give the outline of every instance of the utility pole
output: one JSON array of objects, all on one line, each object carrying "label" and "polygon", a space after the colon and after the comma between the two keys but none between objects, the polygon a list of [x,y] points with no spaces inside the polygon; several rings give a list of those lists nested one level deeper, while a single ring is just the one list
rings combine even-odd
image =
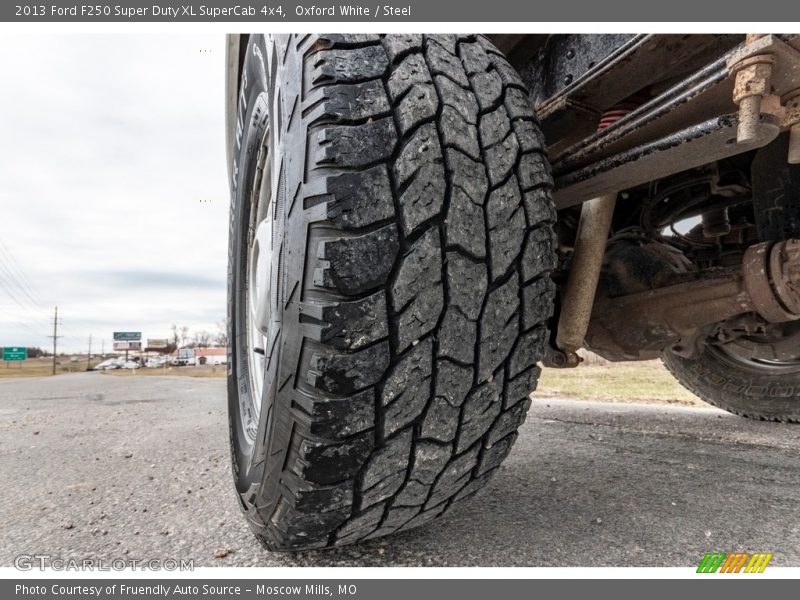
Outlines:
[{"label": "utility pole", "polygon": [[55,375],[56,373],[57,343],[57,339],[62,336],[57,335],[58,321],[58,310],[56,305],[54,312],[53,325],[53,336],[49,336],[53,338],[53,353],[52,374]]},{"label": "utility pole", "polygon": [[87,361],[87,370],[89,370],[91,366],[91,350],[92,340],[92,336],[90,333],[88,346]]}]

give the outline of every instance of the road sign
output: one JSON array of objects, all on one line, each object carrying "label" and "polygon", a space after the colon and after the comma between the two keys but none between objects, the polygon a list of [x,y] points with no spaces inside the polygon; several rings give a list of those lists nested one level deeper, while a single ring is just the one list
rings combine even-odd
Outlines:
[{"label": "road sign", "polygon": [[141,332],[129,332],[113,332],[113,339],[116,341],[141,341]]},{"label": "road sign", "polygon": [[3,347],[3,361],[23,361],[27,359],[27,347]]},{"label": "road sign", "polygon": [[169,343],[168,339],[148,339],[146,347],[150,349],[163,349],[168,347]]}]

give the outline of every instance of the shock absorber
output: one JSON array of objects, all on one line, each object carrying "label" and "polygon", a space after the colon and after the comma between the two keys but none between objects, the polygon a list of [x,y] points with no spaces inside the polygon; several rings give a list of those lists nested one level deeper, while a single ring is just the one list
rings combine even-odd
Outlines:
[{"label": "shock absorber", "polygon": [[[584,203],[581,211],[567,284],[562,303],[556,339],[556,345],[563,354],[559,356],[553,355],[548,362],[554,366],[565,367],[575,367],[581,362],[577,355],[577,350],[583,346],[593,307],[617,196],[616,192],[597,197]],[[606,129],[634,110],[647,99],[640,93],[629,98],[615,105],[603,113],[598,124],[598,132]]]}]

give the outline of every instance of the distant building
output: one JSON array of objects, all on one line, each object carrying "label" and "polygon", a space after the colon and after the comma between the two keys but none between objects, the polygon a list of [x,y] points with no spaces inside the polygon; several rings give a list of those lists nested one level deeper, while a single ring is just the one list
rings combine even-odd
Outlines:
[{"label": "distant building", "polygon": [[198,365],[216,365],[227,364],[228,348],[195,348],[194,351],[196,363]]}]

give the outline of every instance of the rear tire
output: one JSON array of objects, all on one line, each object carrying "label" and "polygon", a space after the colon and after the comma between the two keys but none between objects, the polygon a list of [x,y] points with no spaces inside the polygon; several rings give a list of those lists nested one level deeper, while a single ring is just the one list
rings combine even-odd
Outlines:
[{"label": "rear tire", "polygon": [[737,415],[754,419],[795,423],[800,422],[800,363],[794,368],[779,369],[747,363],[713,346],[708,346],[701,355],[694,359],[687,359],[670,352],[665,352],[662,358],[666,367],[683,386],[707,403]]},{"label": "rear tire", "polygon": [[[258,538],[271,550],[296,550],[340,545],[415,527],[441,515],[485,485],[512,447],[538,378],[555,291],[548,274],[554,266],[552,182],[542,140],[523,84],[499,52],[483,36],[357,35],[250,37],[244,61],[232,186],[228,306],[231,346],[228,387],[233,468],[241,506]],[[269,294],[269,316],[259,311]]]}]

